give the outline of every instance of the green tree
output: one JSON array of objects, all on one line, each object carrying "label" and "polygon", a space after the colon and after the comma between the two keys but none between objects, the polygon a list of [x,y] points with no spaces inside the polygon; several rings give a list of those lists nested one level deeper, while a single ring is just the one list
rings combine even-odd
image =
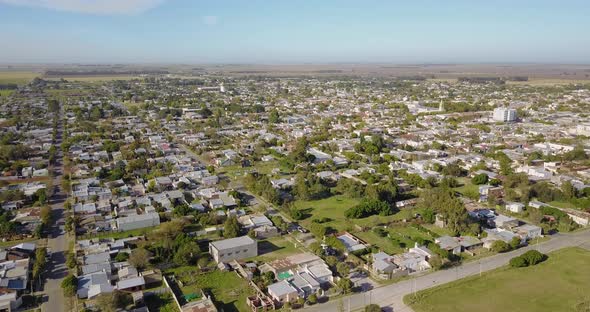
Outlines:
[{"label": "green tree", "polygon": [[74,274],[70,274],[62,280],[61,285],[62,289],[64,290],[64,294],[67,296],[72,296],[76,294],[78,281],[77,280],[76,276],[72,275]]},{"label": "green tree", "polygon": [[277,109],[272,109],[269,114],[269,122],[275,124],[280,122],[280,117],[279,113]]},{"label": "green tree", "polygon": [[317,303],[318,301],[317,295],[316,294],[312,294],[308,296],[307,300],[308,304],[313,305]]},{"label": "green tree", "polygon": [[506,242],[499,240],[492,242],[491,250],[494,252],[498,252],[501,253],[506,252],[510,250],[510,244],[509,246]]},{"label": "green tree", "polygon": [[351,293],[354,285],[352,281],[350,279],[346,278],[340,278],[337,283],[337,287],[342,291],[342,293],[346,294]]},{"label": "green tree", "polygon": [[149,263],[150,254],[146,249],[142,248],[137,248],[133,250],[132,250],[128,260],[128,262],[139,270],[143,269],[147,267]]},{"label": "green tree", "polygon": [[476,185],[480,185],[485,184],[488,182],[488,176],[484,173],[482,173],[475,176],[471,179],[471,182]]},{"label": "green tree", "polygon": [[115,261],[119,262],[123,262],[128,260],[129,258],[129,254],[125,252],[120,252],[116,254]]},{"label": "green tree", "polygon": [[347,277],[350,272],[350,268],[348,264],[344,262],[340,262],[336,265],[336,269],[338,273],[341,277]]},{"label": "green tree", "polygon": [[525,261],[526,261],[528,265],[532,266],[537,264],[541,262],[545,259],[546,255],[545,255],[540,252],[536,250],[530,250],[526,252],[521,256]]},{"label": "green tree", "polygon": [[561,190],[565,199],[569,200],[573,199],[577,197],[577,191],[576,189],[570,181],[565,181],[567,182],[562,183]]},{"label": "green tree", "polygon": [[509,263],[511,267],[519,268],[520,267],[524,267],[528,266],[527,262],[523,257],[519,256],[518,256],[511,259],[510,259]]},{"label": "green tree", "polygon": [[231,238],[238,237],[240,234],[241,229],[237,219],[235,216],[231,216],[229,217],[228,217],[224,224],[223,235],[226,238]]}]

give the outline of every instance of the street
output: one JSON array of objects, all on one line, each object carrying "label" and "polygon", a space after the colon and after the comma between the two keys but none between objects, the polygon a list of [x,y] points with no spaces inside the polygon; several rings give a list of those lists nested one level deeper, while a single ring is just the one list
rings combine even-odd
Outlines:
[{"label": "street", "polygon": [[367,305],[372,303],[389,308],[390,311],[398,312],[408,312],[413,310],[403,303],[403,297],[411,293],[448,283],[463,278],[498,268],[507,264],[510,259],[532,249],[537,249],[543,253],[547,253],[567,247],[579,246],[590,250],[590,229],[572,234],[557,234],[553,236],[551,240],[535,245],[530,245],[508,253],[499,254],[476,261],[469,262],[451,269],[443,270],[424,275],[397,283],[377,288],[368,292],[355,294],[344,298],[312,306],[305,308],[306,311],[319,311],[323,312],[332,311],[338,311],[339,300],[346,311],[353,311],[362,309]]},{"label": "street", "polygon": [[52,211],[52,223],[51,228],[46,230],[49,236],[47,246],[52,252],[51,258],[49,259],[47,267],[45,290],[46,297],[41,308],[42,311],[66,311],[65,304],[65,300],[61,286],[61,282],[68,273],[68,270],[65,264],[66,260],[66,253],[68,246],[64,228],[65,218],[64,203],[67,198],[67,196],[61,188],[61,182],[63,174],[63,153],[61,150],[61,146],[63,134],[63,122],[60,117],[57,136],[55,144],[58,149],[58,156],[53,167],[54,177],[53,179],[54,193],[50,200]]}]

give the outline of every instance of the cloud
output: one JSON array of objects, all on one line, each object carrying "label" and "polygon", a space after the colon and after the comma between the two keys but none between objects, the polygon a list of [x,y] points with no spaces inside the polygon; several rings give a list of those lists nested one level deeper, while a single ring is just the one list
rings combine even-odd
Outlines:
[{"label": "cloud", "polygon": [[89,14],[106,15],[130,15],[142,13],[159,5],[166,0],[0,0],[0,3],[19,6],[23,6],[35,8],[42,8],[63,11]]},{"label": "cloud", "polygon": [[211,25],[216,25],[218,21],[218,17],[216,16],[203,16],[203,23],[206,25],[213,26]]}]

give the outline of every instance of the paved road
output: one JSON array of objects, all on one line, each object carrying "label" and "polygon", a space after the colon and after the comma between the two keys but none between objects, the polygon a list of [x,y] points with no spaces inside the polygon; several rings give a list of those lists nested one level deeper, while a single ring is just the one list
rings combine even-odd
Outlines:
[{"label": "paved road", "polygon": [[49,235],[48,246],[52,253],[48,266],[46,277],[45,289],[46,299],[42,306],[42,311],[54,312],[59,311],[66,311],[65,300],[61,286],[61,282],[68,273],[68,270],[65,264],[66,258],[66,253],[68,246],[64,228],[65,220],[65,215],[63,205],[67,195],[61,189],[61,183],[63,172],[63,157],[60,145],[62,141],[63,131],[63,125],[60,118],[56,143],[59,151],[56,162],[53,168],[55,176],[53,180],[54,190],[54,194],[51,198],[51,206],[53,214],[53,222],[51,227],[48,231]]},{"label": "paved road", "polygon": [[[469,262],[452,269],[438,271],[408,280],[374,289],[369,292],[356,294],[343,298],[341,303],[345,311],[352,311],[359,310],[372,303],[385,307],[390,311],[397,312],[409,312],[413,310],[403,303],[403,297],[414,292],[426,289],[451,282],[469,276],[476,275],[480,273],[498,268],[507,264],[510,259],[531,249],[537,249],[542,252],[546,253],[567,247],[580,246],[590,250],[590,230],[586,230],[573,234],[558,234],[553,236],[551,240],[535,245],[531,245],[514,251],[485,258],[478,261]],[[305,311],[319,311],[323,312],[334,311],[338,311],[339,300],[334,300],[306,308]]]}]

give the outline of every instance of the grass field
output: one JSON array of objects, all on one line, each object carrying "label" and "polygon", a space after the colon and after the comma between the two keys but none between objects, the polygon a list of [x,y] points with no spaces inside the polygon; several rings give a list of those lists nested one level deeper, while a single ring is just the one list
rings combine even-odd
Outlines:
[{"label": "grass field", "polygon": [[350,222],[347,221],[344,216],[344,211],[358,204],[359,200],[340,195],[336,195],[325,199],[308,201],[296,201],[295,204],[296,208],[301,209],[304,214],[309,216],[301,222],[304,226],[308,227],[311,223],[313,219],[328,218],[332,220],[323,224],[329,226],[337,230],[344,230],[350,226]]},{"label": "grass field", "polygon": [[0,240],[0,247],[11,247],[18,244],[28,242],[34,242],[38,240],[37,238],[28,238],[26,239],[18,240],[2,242]]},{"label": "grass field", "polygon": [[50,77],[44,77],[44,79],[49,80],[61,80],[62,78],[68,81],[92,82],[108,81],[117,80],[128,80],[140,78],[141,77],[135,76],[122,75],[118,76],[117,75],[111,76],[103,76],[97,75],[99,76],[78,76]]},{"label": "grass field", "polygon": [[471,277],[420,292],[416,296],[408,295],[403,299],[417,312],[459,312],[476,311],[480,312],[505,311],[534,312],[582,311],[589,310],[578,309],[578,305],[590,301],[590,265],[590,251],[579,248],[568,248],[550,254],[548,260],[533,267],[519,268],[513,268],[505,267],[486,273],[481,277]]},{"label": "grass field", "polygon": [[527,81],[507,81],[506,83],[509,85],[520,85],[543,86],[560,85],[575,84],[590,84],[590,80],[574,79],[569,79],[547,78],[532,78]]},{"label": "grass field", "polygon": [[25,84],[29,82],[31,80],[39,75],[38,73],[22,71],[0,71],[0,84],[16,83],[17,84]]},{"label": "grass field", "polygon": [[251,260],[256,260],[264,262],[269,262],[274,260],[279,259],[302,252],[303,251],[295,247],[294,243],[290,241],[283,237],[274,237],[266,240],[258,241],[258,247],[259,255]]},{"label": "grass field", "polygon": [[14,91],[15,90],[0,90],[0,97],[6,97],[11,95]]}]

